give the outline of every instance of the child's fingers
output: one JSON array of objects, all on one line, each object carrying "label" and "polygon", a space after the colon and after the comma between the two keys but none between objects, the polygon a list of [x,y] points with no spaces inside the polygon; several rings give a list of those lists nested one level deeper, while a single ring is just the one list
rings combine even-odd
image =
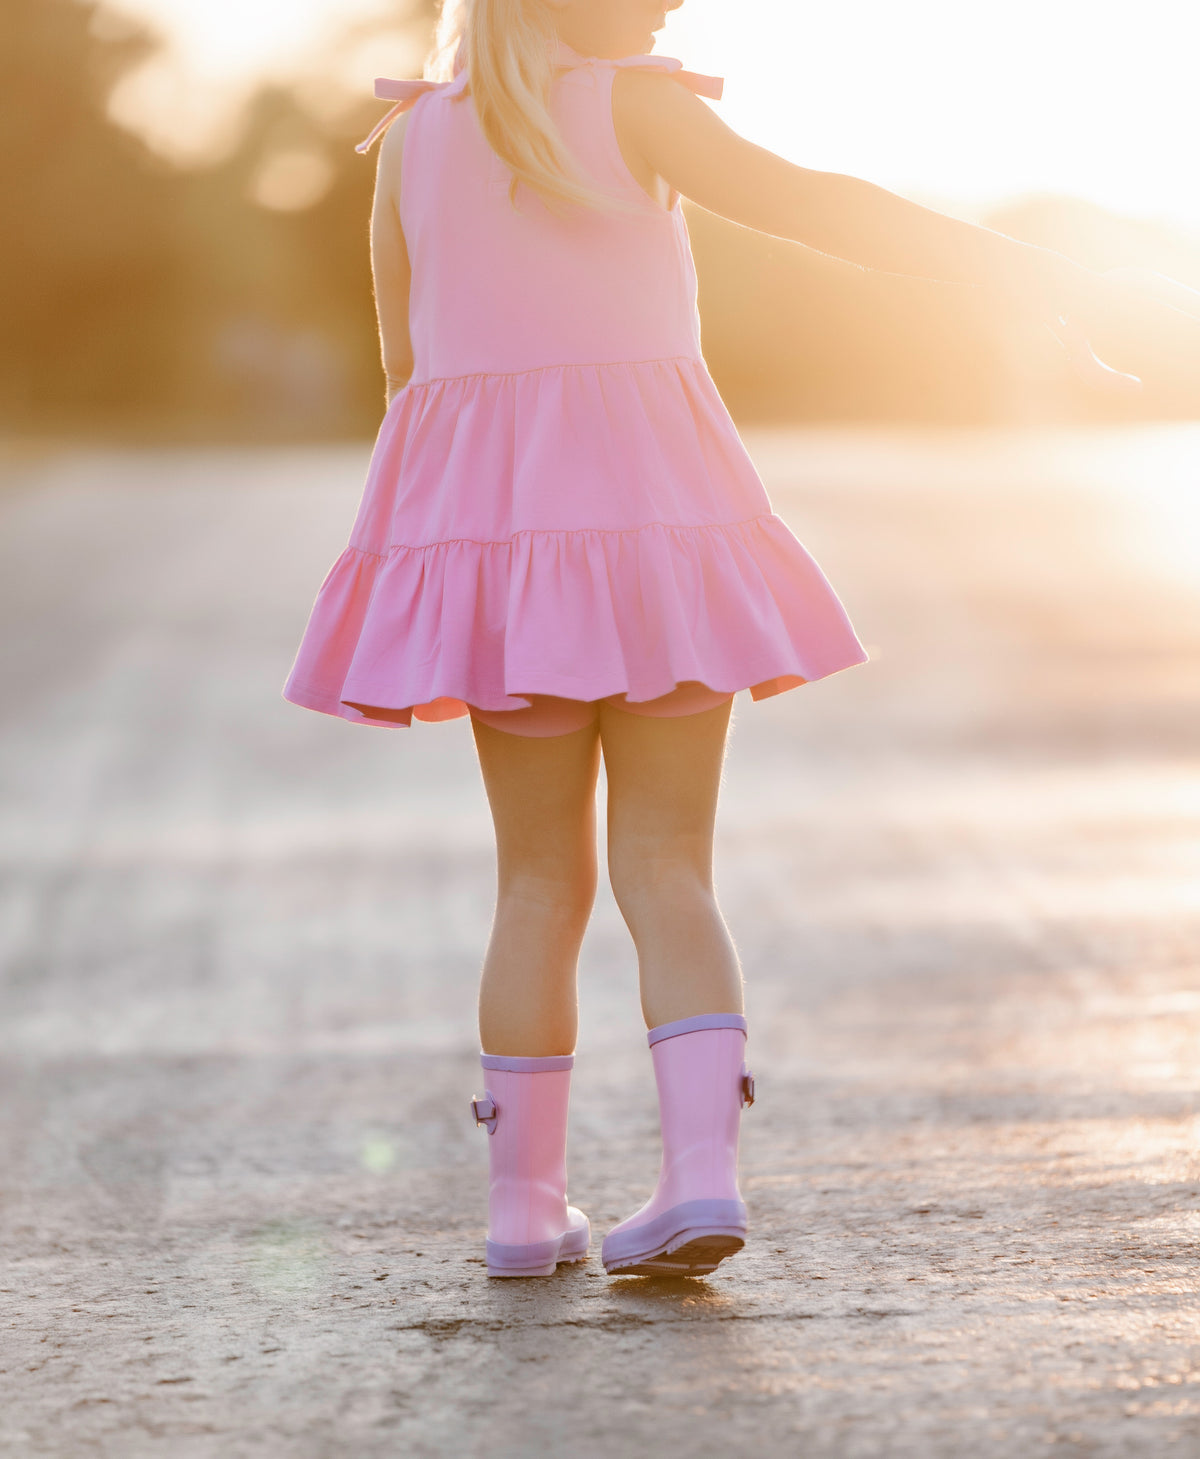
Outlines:
[{"label": "child's fingers", "polygon": [[1145,378],[1156,391],[1161,386],[1185,399],[1200,387],[1200,293],[1170,277],[1140,266],[1122,266],[1095,275],[1092,300],[1082,299],[1079,308],[1064,307],[1061,313],[1079,329],[1074,337],[1061,340],[1076,367],[1098,385],[1115,383],[1101,380],[1082,351],[1096,352]]},{"label": "child's fingers", "polygon": [[1064,350],[1075,371],[1086,383],[1094,388],[1126,394],[1134,394],[1142,390],[1142,380],[1138,376],[1117,370],[1104,363],[1096,354],[1083,328],[1073,320],[1064,316],[1059,316],[1047,325]]}]

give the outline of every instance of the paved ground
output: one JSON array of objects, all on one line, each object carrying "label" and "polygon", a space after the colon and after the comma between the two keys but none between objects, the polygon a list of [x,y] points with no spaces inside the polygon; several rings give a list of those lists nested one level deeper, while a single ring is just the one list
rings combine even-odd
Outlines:
[{"label": "paved ground", "polygon": [[[472,987],[489,920],[492,872],[486,811],[465,722],[393,732],[339,725],[284,705],[278,696],[313,590],[349,529],[364,453],[7,455],[0,587],[8,629],[3,655],[3,1071],[0,1447],[12,1454],[180,1459],[354,1456],[971,1456],[1200,1454],[1200,837],[1200,432],[1175,430],[1104,437],[750,435],[777,506],[827,568],[877,656],[873,665],[736,713],[719,844],[719,890],[745,962],[760,1101],[745,1119],[744,1170],[754,1242],[709,1282],[608,1281],[596,1262],[540,1283],[488,1283],[482,1268],[484,1142],[465,1115],[475,1077]],[[656,1161],[651,1074],[635,1010],[633,953],[609,898],[602,896],[583,961],[585,1016],[573,1112],[572,1193],[601,1232],[645,1196]]]}]

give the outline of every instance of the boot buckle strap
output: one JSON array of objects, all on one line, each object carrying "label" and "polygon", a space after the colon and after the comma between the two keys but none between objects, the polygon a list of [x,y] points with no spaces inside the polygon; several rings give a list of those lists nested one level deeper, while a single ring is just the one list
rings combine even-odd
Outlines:
[{"label": "boot buckle strap", "polygon": [[743,1064],[742,1076],[740,1085],[741,1103],[743,1107],[753,1106],[755,1100],[755,1079],[753,1073]]},{"label": "boot buckle strap", "polygon": [[490,1093],[485,1092],[484,1096],[473,1098],[470,1102],[470,1107],[477,1127],[486,1126],[489,1134],[493,1134],[498,1116],[498,1108]]}]

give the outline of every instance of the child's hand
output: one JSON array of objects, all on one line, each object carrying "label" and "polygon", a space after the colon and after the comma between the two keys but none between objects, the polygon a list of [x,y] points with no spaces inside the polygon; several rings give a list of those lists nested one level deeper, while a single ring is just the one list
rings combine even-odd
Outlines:
[{"label": "child's hand", "polygon": [[1142,387],[1139,376],[1114,369],[1099,359],[1093,346],[1094,338],[1152,339],[1163,358],[1190,358],[1200,363],[1200,293],[1167,276],[1140,266],[1124,266],[1101,272],[1079,269],[1062,310],[1047,323],[1083,380],[1098,388],[1134,393]]},{"label": "child's hand", "polygon": [[1046,325],[1062,347],[1075,371],[1084,382],[1096,388],[1110,390],[1127,395],[1138,394],[1142,389],[1142,379],[1136,375],[1119,371],[1103,362],[1095,352],[1084,329],[1073,316],[1059,315]]}]

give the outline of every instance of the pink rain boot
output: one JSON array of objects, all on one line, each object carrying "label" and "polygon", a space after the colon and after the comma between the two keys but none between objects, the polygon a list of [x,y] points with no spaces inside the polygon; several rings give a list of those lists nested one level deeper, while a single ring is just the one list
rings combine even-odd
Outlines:
[{"label": "pink rain boot", "polygon": [[487,1086],[483,1097],[471,1101],[476,1123],[487,1127],[489,1138],[489,1213],[486,1252],[489,1277],[549,1276],[560,1262],[579,1262],[587,1257],[591,1231],[585,1214],[567,1204],[565,1158],[569,1088],[574,1055],[537,1058],[508,1057],[483,1054],[481,1060]]},{"label": "pink rain boot", "polygon": [[649,1032],[659,1097],[663,1151],[658,1185],[649,1202],[608,1234],[603,1243],[602,1260],[609,1275],[704,1275],[743,1247],[748,1218],[737,1182],[737,1151],[741,1107],[754,1102],[754,1080],[743,1061],[747,1024],[742,1016],[721,1014],[694,1017],[659,1026]]}]

